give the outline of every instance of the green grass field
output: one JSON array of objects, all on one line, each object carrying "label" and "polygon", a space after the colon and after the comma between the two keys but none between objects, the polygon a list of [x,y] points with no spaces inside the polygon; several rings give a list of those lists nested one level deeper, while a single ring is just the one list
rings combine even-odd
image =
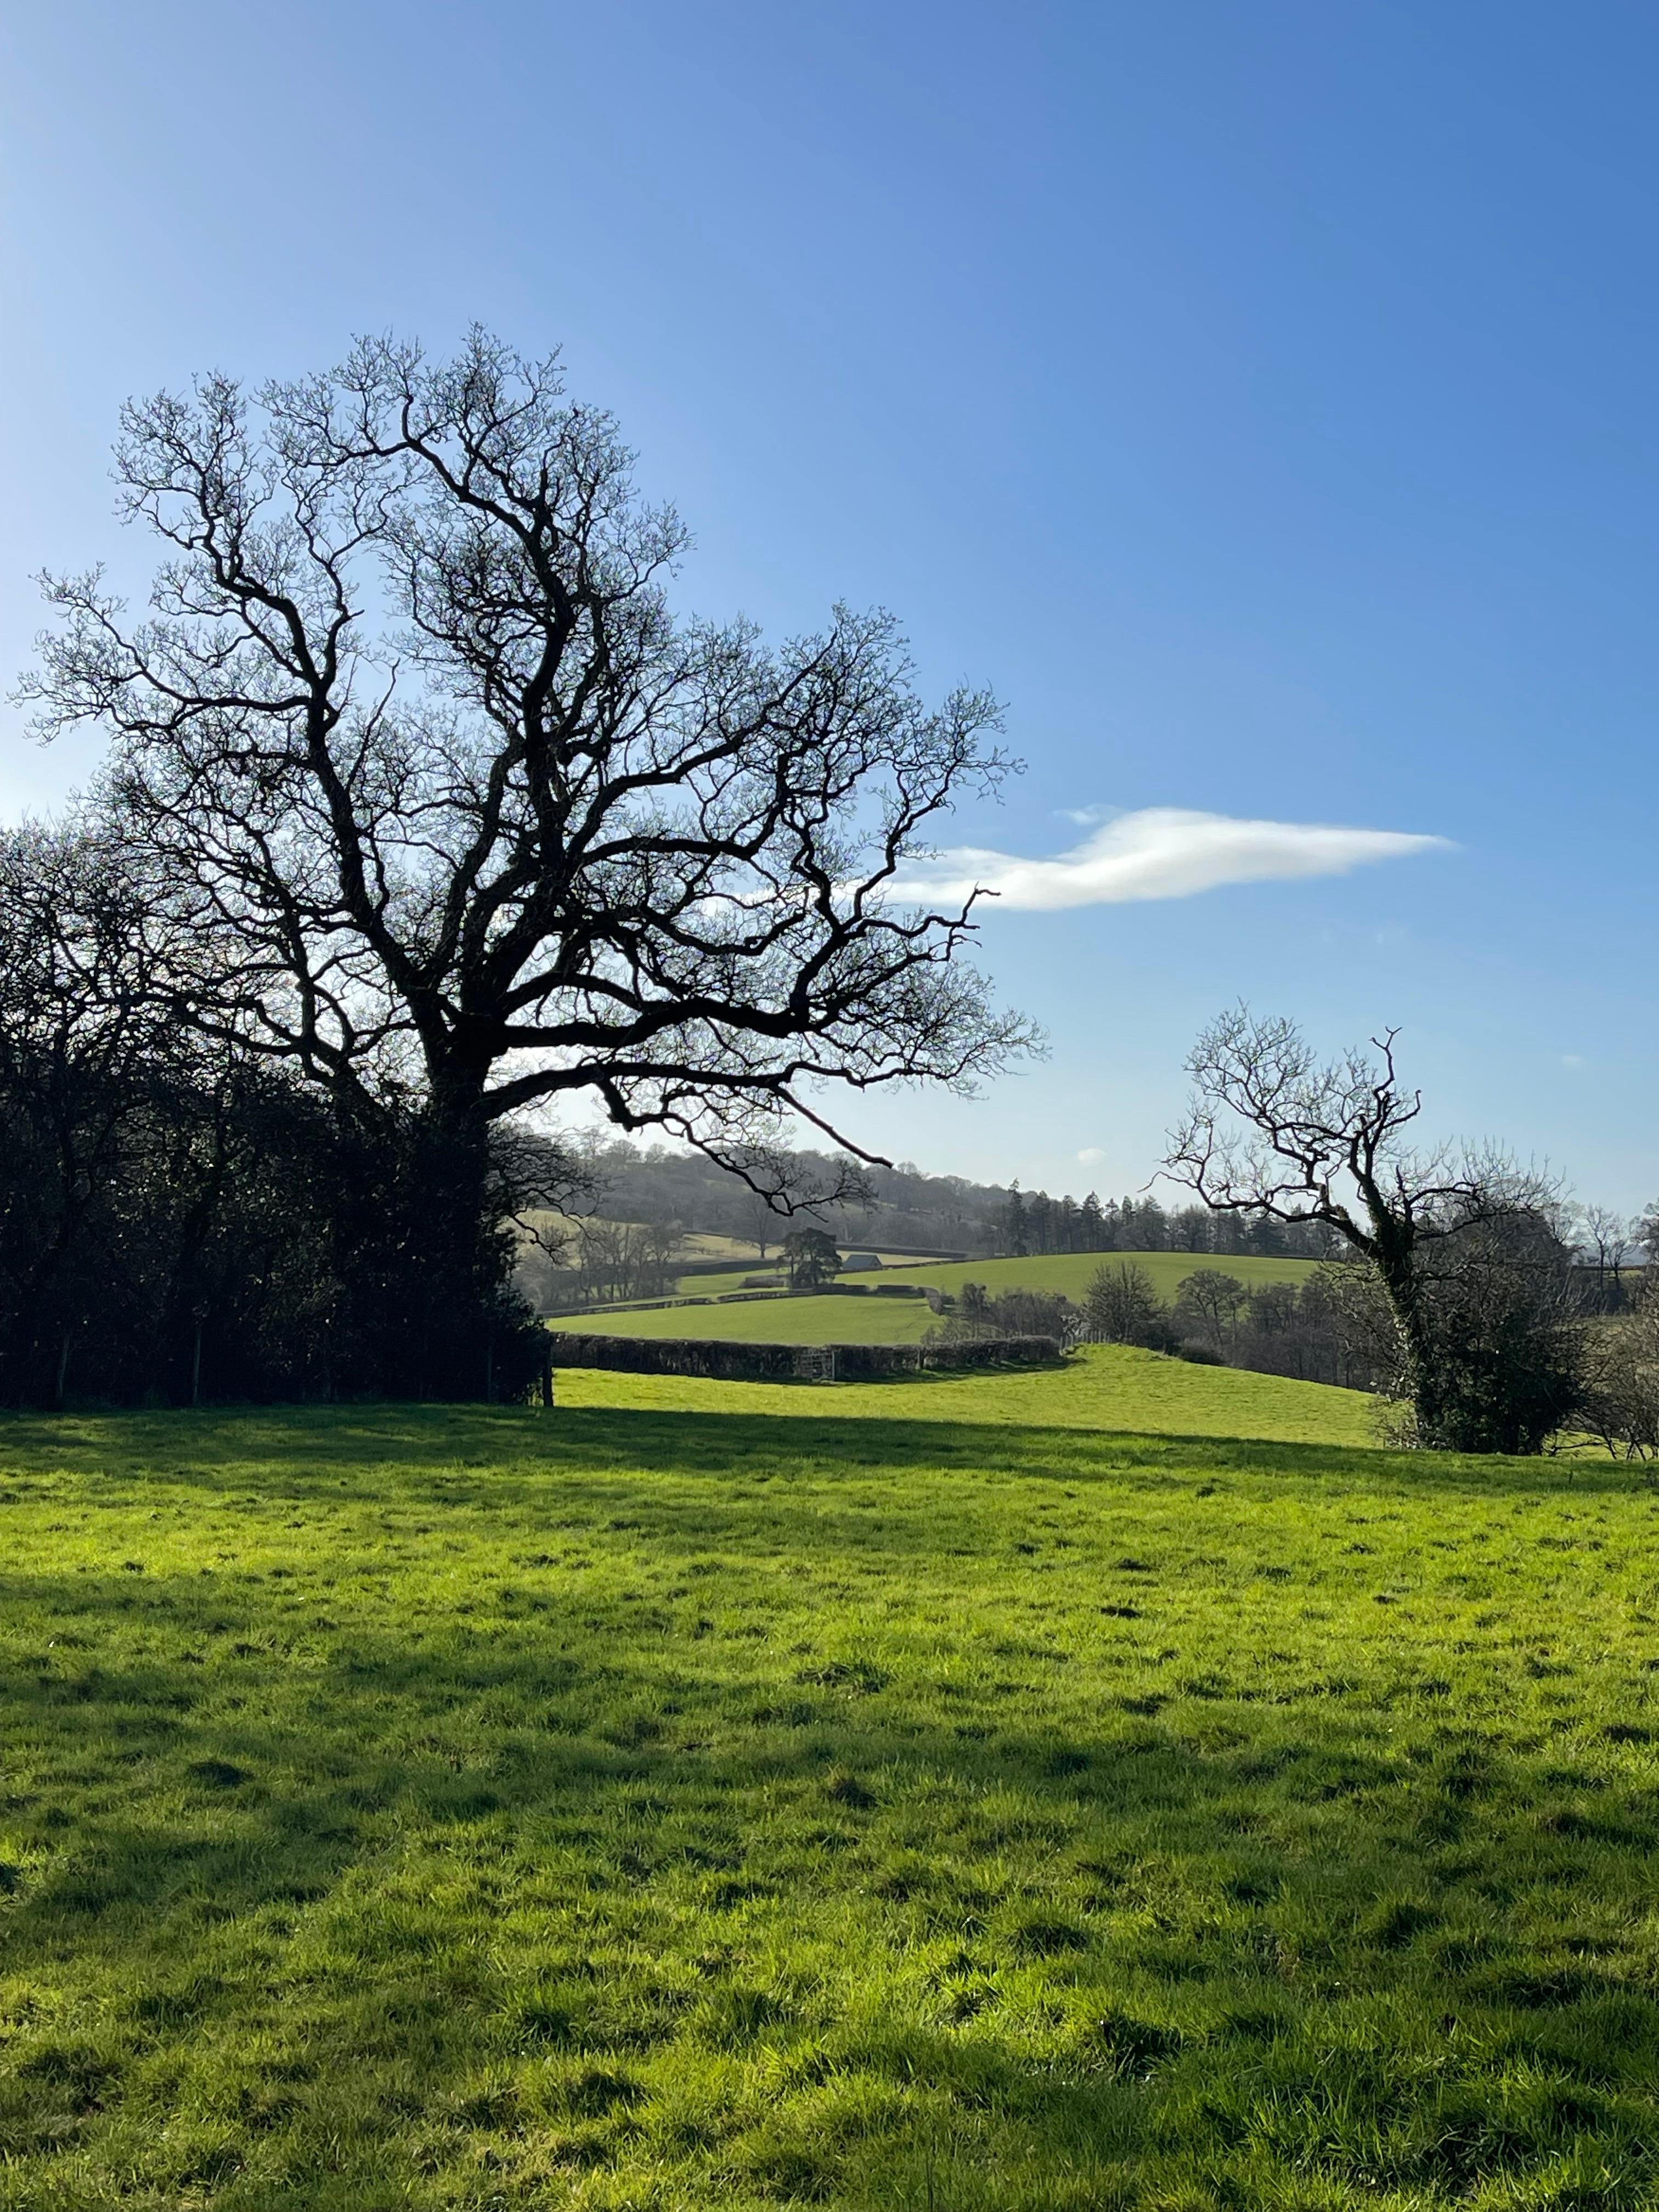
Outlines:
[{"label": "green grass field", "polygon": [[921,1341],[939,1322],[923,1300],[836,1296],[794,1295],[731,1304],[639,1309],[597,1308],[580,1315],[561,1316],[549,1322],[550,1328],[568,1332],[747,1342],[909,1344]]},{"label": "green grass field", "polygon": [[[957,1295],[964,1281],[981,1282],[995,1293],[1014,1288],[1057,1291],[1079,1301],[1098,1267],[1131,1261],[1144,1269],[1162,1299],[1172,1304],[1181,1279],[1202,1267],[1231,1273],[1251,1285],[1304,1279],[1316,1263],[1297,1260],[1226,1258],[1168,1252],[1146,1254],[1077,1254],[962,1262],[921,1262],[849,1280],[915,1282]],[[732,1276],[687,1273],[678,1285],[683,1295],[714,1295],[737,1286]],[[776,1260],[754,1269],[758,1275],[776,1271]]]},{"label": "green grass field", "polygon": [[[751,2212],[796,2203],[896,2212],[1639,2212],[1659,2200],[1659,1913],[1652,1869],[1659,1829],[1659,1496],[1608,1463],[1480,1462],[1368,1449],[1348,1394],[1103,1352],[1062,1373],[769,1389],[564,1373],[558,1410],[404,1408],[32,1419],[0,1423],[6,1772],[0,1808],[0,2203],[15,2212],[551,2208]],[[1231,1388],[1291,1394],[1233,1403],[1238,1427],[1296,1426],[1304,1442],[1206,1435]]]},{"label": "green grass field", "polygon": [[1140,1433],[1364,1446],[1376,1442],[1376,1401],[1365,1394],[1229,1369],[1201,1367],[1131,1347],[1090,1346],[1056,1367],[952,1373],[947,1370],[877,1382],[796,1388],[578,1370],[559,1371],[557,1388],[561,1405],[711,1414],[738,1413],[771,1419],[835,1417],[886,1423],[908,1420]]}]

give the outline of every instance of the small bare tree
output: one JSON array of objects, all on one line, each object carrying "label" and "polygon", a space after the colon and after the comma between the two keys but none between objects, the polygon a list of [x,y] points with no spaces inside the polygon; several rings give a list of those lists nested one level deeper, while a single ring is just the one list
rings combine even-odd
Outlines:
[{"label": "small bare tree", "polygon": [[[1421,1093],[1403,1085],[1395,1065],[1394,1030],[1372,1041],[1371,1052],[1354,1049],[1322,1063],[1290,1020],[1257,1018],[1243,1005],[1219,1017],[1201,1033],[1186,1064],[1195,1086],[1184,1121],[1171,1133],[1164,1170],[1218,1212],[1328,1225],[1373,1271],[1397,1340],[1399,1391],[1413,1407],[1417,1435],[1425,1443],[1470,1443],[1459,1407],[1465,1401],[1437,1325],[1446,1271],[1425,1264],[1431,1248],[1464,1239],[1481,1224],[1540,1225],[1550,1243],[1557,1203],[1553,1187],[1496,1157],[1412,1150],[1408,1135],[1421,1113]],[[1520,1234],[1501,1239],[1504,1252],[1524,1253],[1513,1265],[1534,1266],[1540,1239]],[[1495,1247],[1490,1237],[1478,1243],[1483,1266]]]},{"label": "small bare tree", "polygon": [[1164,1349],[1172,1340],[1169,1317],[1147,1272],[1134,1261],[1124,1261],[1097,1268],[1086,1286],[1082,1310],[1084,1327],[1093,1340]]},{"label": "small bare tree", "polygon": [[1579,1248],[1588,1265],[1595,1270],[1597,1302],[1603,1311],[1618,1311],[1625,1304],[1624,1273],[1630,1253],[1640,1239],[1641,1225],[1608,1208],[1593,1203],[1577,1210],[1575,1218]]},{"label": "small bare tree", "polygon": [[1218,1349],[1231,1342],[1237,1334],[1239,1317],[1251,1300],[1246,1284],[1228,1272],[1204,1267],[1187,1275],[1178,1284],[1173,1325],[1179,1330],[1188,1323],[1195,1324],[1201,1335]]},{"label": "small bare tree", "polygon": [[675,1277],[674,1264],[684,1239],[678,1224],[626,1223],[594,1216],[581,1219],[575,1231],[579,1287],[583,1298],[592,1303],[659,1297],[669,1291]]},{"label": "small bare tree", "polygon": [[1623,1267],[1636,1239],[1630,1220],[1611,1209],[1593,1204],[1583,1207],[1580,1217],[1589,1251],[1599,1273],[1617,1274]]},{"label": "small bare tree", "polygon": [[764,1262],[769,1250],[780,1241],[786,1231],[774,1206],[769,1202],[764,1192],[741,1188],[728,1211],[727,1222],[736,1240],[754,1244],[759,1260]]},{"label": "small bare tree", "polygon": [[1632,1459],[1659,1459],[1659,1293],[1644,1284],[1626,1311],[1597,1332],[1592,1358],[1591,1381],[1584,1425],[1589,1432],[1599,1437],[1613,1456]]}]

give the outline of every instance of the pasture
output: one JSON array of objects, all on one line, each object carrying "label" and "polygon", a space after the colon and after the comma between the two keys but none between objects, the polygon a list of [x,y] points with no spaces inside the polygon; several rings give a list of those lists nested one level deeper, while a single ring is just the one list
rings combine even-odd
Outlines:
[{"label": "pasture", "polygon": [[1659,1923],[1654,1903],[1659,1499],[1640,1476],[1603,1462],[1480,1462],[1372,1449],[1349,1394],[1099,1351],[1065,1370],[817,1389],[562,1374],[558,1410],[410,1407],[7,1420],[0,1429],[6,1769],[0,1849],[0,2204],[17,2212],[574,2208],[765,2212],[791,2203],[911,2212],[1485,2212],[1648,2207],[1658,2194]]},{"label": "pasture", "polygon": [[720,1304],[687,1307],[594,1308],[556,1318],[549,1326],[578,1333],[592,1331],[656,1338],[694,1338],[744,1342],[914,1344],[921,1341],[939,1324],[923,1300],[876,1296],[876,1283],[913,1284],[957,1295],[966,1281],[981,1282],[995,1295],[1014,1288],[1060,1292],[1079,1303],[1097,1268],[1130,1261],[1146,1270],[1160,1297],[1172,1304],[1182,1278],[1204,1266],[1235,1274],[1253,1286],[1304,1280],[1316,1263],[1292,1260],[1212,1260],[1187,1253],[1131,1255],[1085,1254],[962,1263],[924,1263],[848,1279],[867,1286],[860,1295],[792,1293],[732,1299],[738,1279],[729,1274],[690,1273],[678,1281],[681,1296],[716,1297]]},{"label": "pasture", "polygon": [[[1304,1260],[1218,1257],[1186,1253],[1102,1253],[1095,1252],[954,1262],[927,1261],[886,1267],[879,1273],[848,1279],[919,1284],[958,1297],[964,1281],[981,1283],[995,1295],[1013,1289],[1059,1292],[1079,1303],[1099,1267],[1133,1263],[1146,1271],[1161,1300],[1172,1304],[1182,1278],[1203,1267],[1231,1273],[1254,1288],[1276,1282],[1301,1283],[1317,1263]],[[682,1295],[716,1295],[736,1287],[732,1276],[689,1273],[678,1279]],[[775,1259],[754,1269],[757,1274],[775,1272],[779,1264]]]},{"label": "pasture", "polygon": [[1196,1366],[1134,1347],[1088,1346],[1058,1366],[954,1373],[948,1370],[825,1389],[560,1370],[556,1387],[562,1406],[717,1414],[742,1413],[769,1419],[822,1419],[830,1410],[840,1419],[885,1424],[915,1421],[1030,1428],[1228,1437],[1244,1441],[1331,1443],[1364,1446],[1376,1441],[1376,1401],[1362,1393],[1230,1369]]},{"label": "pasture", "polygon": [[547,1325],[554,1330],[642,1337],[818,1345],[838,1343],[909,1344],[921,1342],[939,1323],[924,1300],[798,1293],[720,1304],[638,1308],[599,1306],[551,1319]]}]

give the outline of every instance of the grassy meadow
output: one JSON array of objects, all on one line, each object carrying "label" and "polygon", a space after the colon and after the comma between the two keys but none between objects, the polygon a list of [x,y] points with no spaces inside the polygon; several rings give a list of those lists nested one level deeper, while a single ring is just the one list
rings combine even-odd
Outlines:
[{"label": "grassy meadow", "polygon": [[561,1406],[818,1420],[830,1407],[840,1419],[883,1424],[908,1421],[1237,1438],[1242,1441],[1332,1443],[1365,1447],[1376,1440],[1376,1401],[1363,1393],[1218,1367],[1201,1367],[1129,1346],[1090,1346],[1052,1367],[927,1374],[819,1388],[561,1369],[556,1389]]},{"label": "grassy meadow", "polygon": [[921,1342],[939,1323],[924,1300],[797,1294],[708,1305],[594,1309],[550,1320],[549,1328],[567,1332],[655,1338],[821,1345],[834,1343],[909,1344]]},{"label": "grassy meadow", "polygon": [[5,1775],[0,1808],[0,2205],[15,2211],[567,2207],[747,2212],[794,2203],[908,2212],[1635,2211],[1659,2201],[1659,1914],[1652,1856],[1659,1835],[1659,1495],[1623,1467],[1395,1456],[1364,1444],[1363,1402],[1318,1388],[1098,1351],[1060,1370],[814,1389],[562,1373],[557,1411],[394,1407],[30,1419],[0,1423]]}]

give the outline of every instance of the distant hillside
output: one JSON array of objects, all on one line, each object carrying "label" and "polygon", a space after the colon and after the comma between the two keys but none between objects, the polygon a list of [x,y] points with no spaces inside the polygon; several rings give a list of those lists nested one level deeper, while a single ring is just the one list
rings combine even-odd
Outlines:
[{"label": "distant hillside", "polygon": [[[1146,1194],[1105,1200],[1091,1191],[1081,1198],[927,1173],[907,1163],[860,1170],[864,1194],[860,1202],[804,1209],[802,1218],[826,1228],[843,1247],[998,1257],[1118,1250],[1287,1258],[1327,1256],[1326,1235],[1261,1220],[1216,1215],[1196,1205],[1171,1210]],[[592,1150],[592,1210],[611,1219],[726,1238],[758,1258],[775,1250],[793,1224],[740,1182],[699,1156],[658,1146],[642,1150],[618,1142]],[[804,1150],[792,1156],[802,1188],[834,1182],[844,1160]]]},{"label": "distant hillside", "polygon": [[[890,1288],[911,1284],[935,1288],[951,1297],[959,1297],[966,1281],[979,1281],[994,1297],[1015,1289],[1057,1294],[1080,1304],[1086,1296],[1091,1279],[1103,1261],[1100,1254],[1073,1254],[954,1262],[918,1262],[884,1268],[878,1274],[851,1276],[852,1282],[872,1289],[878,1281]],[[1279,1283],[1298,1285],[1314,1272],[1315,1263],[1304,1259],[1246,1256],[1229,1263],[1229,1269],[1252,1290]],[[1187,1252],[1132,1255],[1156,1294],[1165,1304],[1174,1304],[1181,1279],[1201,1262]],[[719,1296],[734,1288],[731,1276],[694,1270],[680,1276],[675,1287],[681,1296]]]}]

